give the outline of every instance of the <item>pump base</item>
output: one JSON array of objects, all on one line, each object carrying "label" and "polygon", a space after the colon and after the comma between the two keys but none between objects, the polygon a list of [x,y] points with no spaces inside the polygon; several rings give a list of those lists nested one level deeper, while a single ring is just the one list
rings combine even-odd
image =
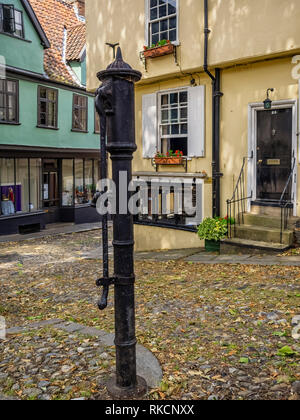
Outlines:
[{"label": "pump base", "polygon": [[110,395],[111,396],[115,399],[121,400],[134,399],[141,398],[145,396],[148,390],[148,387],[146,381],[142,378],[138,376],[137,377],[137,385],[134,387],[124,388],[117,386],[116,382],[116,378],[114,376],[107,384],[107,390]]}]

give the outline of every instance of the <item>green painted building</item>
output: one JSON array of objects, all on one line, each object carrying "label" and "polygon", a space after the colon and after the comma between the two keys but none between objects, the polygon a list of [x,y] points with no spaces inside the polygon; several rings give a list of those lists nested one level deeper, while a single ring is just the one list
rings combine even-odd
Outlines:
[{"label": "green painted building", "polygon": [[23,233],[44,228],[47,223],[62,222],[86,223],[99,220],[99,216],[90,204],[95,191],[99,173],[99,121],[95,113],[94,96],[86,92],[85,85],[86,74],[85,31],[85,20],[75,2],[56,0],[0,0],[0,211],[0,235],[11,233]]}]

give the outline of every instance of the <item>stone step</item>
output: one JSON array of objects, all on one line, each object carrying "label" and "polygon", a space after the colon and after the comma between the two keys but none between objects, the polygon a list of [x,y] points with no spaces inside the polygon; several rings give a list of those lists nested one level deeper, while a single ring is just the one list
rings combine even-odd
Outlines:
[{"label": "stone step", "polygon": [[[281,217],[281,208],[278,206],[263,206],[252,204],[251,207],[251,212],[252,214],[269,216],[272,217]],[[291,214],[293,213],[293,209],[290,209],[291,211],[290,215]]]},{"label": "stone step", "polygon": [[[264,227],[271,228],[281,229],[281,217],[276,216],[260,215],[255,214],[251,213],[248,213],[244,215],[244,224],[248,225]],[[290,217],[288,221],[288,228],[289,230],[293,230],[299,218],[295,217]]]},{"label": "stone step", "polygon": [[261,250],[269,252],[270,251],[279,252],[283,252],[289,249],[290,247],[289,245],[273,242],[269,242],[257,241],[246,239],[237,238],[233,238],[231,239],[226,239],[222,241],[222,247],[224,243],[224,245],[232,247],[237,250],[234,252],[238,252],[239,248],[258,250]]},{"label": "stone step", "polygon": [[[235,237],[237,238],[256,241],[261,242],[265,242],[280,243],[280,229],[273,228],[248,225],[244,224],[245,225],[236,225],[235,230]],[[293,231],[285,230],[282,236],[282,243],[288,246],[292,245],[294,240],[294,235]]]}]

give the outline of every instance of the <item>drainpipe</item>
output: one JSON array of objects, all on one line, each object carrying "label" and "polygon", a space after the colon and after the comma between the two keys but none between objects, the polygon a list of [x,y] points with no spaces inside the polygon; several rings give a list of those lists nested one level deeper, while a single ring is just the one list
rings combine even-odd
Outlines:
[{"label": "drainpipe", "polygon": [[205,36],[204,49],[204,71],[212,79],[212,194],[213,198],[212,203],[213,217],[218,217],[221,215],[220,192],[220,179],[223,175],[220,171],[220,119],[221,97],[224,95],[221,91],[221,70],[218,68],[215,69],[215,77],[208,69],[208,39],[210,32],[208,25],[208,0],[204,0],[204,32]]}]

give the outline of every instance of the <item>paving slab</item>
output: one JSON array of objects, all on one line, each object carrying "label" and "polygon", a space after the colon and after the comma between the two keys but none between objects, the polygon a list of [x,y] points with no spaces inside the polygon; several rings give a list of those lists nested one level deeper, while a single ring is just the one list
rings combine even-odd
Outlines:
[{"label": "paving slab", "polygon": [[[22,333],[40,328],[47,325],[71,333],[77,333],[89,336],[95,336],[99,338],[99,342],[105,346],[114,346],[114,334],[103,331],[96,328],[86,326],[82,324],[66,322],[60,319],[54,319],[31,324],[20,327],[14,327],[7,330],[8,335],[12,335]],[[138,344],[136,348],[137,368],[137,374],[145,379],[150,388],[155,388],[161,383],[163,375],[162,369],[158,360],[150,351],[141,345]]]},{"label": "paving slab", "polygon": [[147,252],[139,252],[135,253],[135,259],[138,260],[155,260],[160,261],[179,260],[203,252],[201,249],[197,248],[196,249],[192,249],[170,250],[153,251]]},{"label": "paving slab", "polygon": [[96,223],[91,223],[76,225],[72,223],[64,224],[58,224],[48,225],[46,229],[39,232],[28,234],[23,235],[19,234],[11,235],[0,235],[0,243],[11,242],[19,242],[31,240],[39,238],[42,238],[50,236],[55,236],[67,234],[84,232],[88,231],[99,230],[102,226],[101,221]]}]

